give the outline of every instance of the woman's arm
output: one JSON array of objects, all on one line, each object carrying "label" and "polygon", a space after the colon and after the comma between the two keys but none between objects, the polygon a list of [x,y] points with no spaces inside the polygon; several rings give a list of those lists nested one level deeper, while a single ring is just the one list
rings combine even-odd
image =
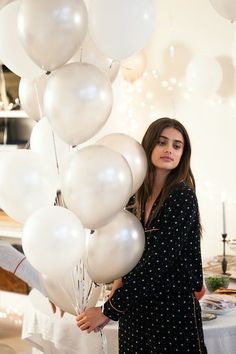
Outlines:
[{"label": "woman's arm", "polygon": [[111,298],[117,289],[121,287],[122,285],[122,278],[121,278],[114,280],[111,291],[108,297],[109,298]]},{"label": "woman's arm", "polygon": [[93,331],[97,332],[97,329],[104,326],[109,320],[109,318],[103,314],[100,307],[93,307],[87,309],[79,315],[76,317],[76,321],[77,325],[82,331],[86,330],[88,334],[89,333]]},{"label": "woman's arm", "polygon": [[29,263],[24,254],[18,251],[13,247],[9,244],[0,242],[0,267],[14,274],[21,279],[27,283],[30,287],[35,288],[45,295],[45,291],[42,282],[40,273]]},{"label": "woman's arm", "polygon": [[[108,323],[110,319],[102,314],[102,312],[101,307],[92,307],[94,308],[89,308],[87,309],[78,316],[76,318],[77,325],[81,330],[85,330],[89,333],[92,331],[97,332],[102,328]],[[122,278],[121,278],[114,280],[111,291],[108,297],[110,299],[113,295],[117,289],[119,289],[122,285]]]}]

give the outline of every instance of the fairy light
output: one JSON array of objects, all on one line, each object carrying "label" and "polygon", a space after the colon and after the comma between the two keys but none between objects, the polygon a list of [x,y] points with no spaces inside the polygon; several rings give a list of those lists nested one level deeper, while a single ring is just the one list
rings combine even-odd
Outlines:
[{"label": "fairy light", "polygon": [[152,100],[154,95],[153,96],[153,92],[149,91],[145,94],[147,95],[145,95],[148,100]]},{"label": "fairy light", "polygon": [[158,77],[159,79],[159,75],[157,71],[156,70],[152,70],[152,73],[151,71],[153,78],[157,79]]},{"label": "fairy light", "polygon": [[141,106],[142,108],[146,107],[146,104],[143,100],[140,104],[140,108]]},{"label": "fairy light", "polygon": [[21,312],[16,308],[12,306],[8,306],[8,307],[0,309],[0,319],[5,320],[9,322],[13,323],[17,326],[22,326],[23,320],[23,316],[22,312]]},{"label": "fairy light", "polygon": [[1,312],[0,310],[0,318],[4,319],[8,316],[7,315],[5,312]]},{"label": "fairy light", "polygon": [[170,57],[173,59],[175,54],[175,48],[173,44],[169,46]]},{"label": "fairy light", "polygon": [[174,77],[171,77],[169,80],[170,83],[174,85],[176,85],[177,81],[178,80]]},{"label": "fairy light", "polygon": [[168,82],[164,80],[164,81],[161,82],[161,85],[164,87],[168,87]]},{"label": "fairy light", "polygon": [[216,102],[212,99],[210,99],[209,102],[210,106],[212,106],[212,107],[216,105]]}]

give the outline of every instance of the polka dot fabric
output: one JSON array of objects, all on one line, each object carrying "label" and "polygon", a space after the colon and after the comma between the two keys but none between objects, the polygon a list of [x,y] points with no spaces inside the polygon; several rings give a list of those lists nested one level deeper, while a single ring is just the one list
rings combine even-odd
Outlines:
[{"label": "polka dot fabric", "polygon": [[136,267],[123,278],[123,286],[116,291],[110,300],[104,304],[104,314],[114,320],[119,320],[119,354],[132,353],[153,353],[157,354],[166,353],[170,354],[175,353],[203,353],[207,353],[204,343],[201,319],[201,311],[198,300],[193,295],[194,291],[199,291],[203,286],[200,244],[199,219],[198,205],[195,193],[184,183],[180,183],[169,196],[157,215],[155,217],[155,209],[156,203],[154,203],[148,222],[144,226],[146,240],[144,253]]}]

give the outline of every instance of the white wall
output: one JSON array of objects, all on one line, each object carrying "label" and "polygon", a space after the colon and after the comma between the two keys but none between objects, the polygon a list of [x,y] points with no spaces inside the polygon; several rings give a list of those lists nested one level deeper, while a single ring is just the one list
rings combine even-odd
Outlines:
[{"label": "white wall", "polygon": [[[216,13],[208,0],[156,0],[156,8],[157,20],[156,29],[145,51],[148,61],[146,73],[143,77],[133,84],[126,83],[120,75],[113,84],[114,92],[114,104],[112,113],[106,125],[89,143],[109,132],[126,132],[141,140],[143,134],[150,122],[159,117],[166,116],[176,117],[186,126],[191,138],[193,151],[192,164],[197,184],[197,190],[204,232],[202,246],[204,258],[222,253],[221,235],[222,231],[222,199],[226,201],[226,218],[228,239],[236,238],[236,169],[235,164],[236,146],[236,98],[234,80],[234,69],[232,63],[232,47],[236,42],[236,25],[231,23]],[[198,54],[207,55],[217,59],[223,69],[223,79],[219,90],[211,97],[204,97],[194,94],[188,95],[184,86],[184,80],[186,68],[190,61]],[[173,88],[172,92],[163,86],[163,82]],[[174,54],[171,58],[170,44],[174,50]],[[173,85],[170,81],[173,77],[177,80]]]},{"label": "white wall", "polygon": [[[168,116],[176,117],[185,125],[191,137],[193,151],[192,165],[197,184],[197,190],[204,232],[202,245],[203,259],[222,253],[222,199],[226,201],[226,219],[228,239],[236,238],[236,138],[236,98],[234,86],[234,72],[232,62],[232,51],[233,39],[236,32],[236,26],[216,13],[208,0],[158,0],[157,5],[157,21],[156,30],[149,44],[145,49],[148,59],[147,77],[143,77],[132,85],[124,82],[120,76],[114,84],[115,100],[113,112],[105,128],[100,132],[99,136],[108,131],[124,131],[140,139],[149,123],[157,117]],[[223,77],[221,85],[217,93],[210,97],[201,97],[195,94],[186,95],[186,89],[177,87],[177,83],[184,83],[184,78],[186,67],[193,57],[198,54],[210,56],[216,58],[223,70]],[[171,78],[174,77],[178,80],[172,93],[162,86],[162,82]],[[176,52],[171,60],[169,47],[172,43]],[[154,96],[152,100],[148,100],[145,96],[147,92],[151,92]],[[158,78],[152,78],[151,71],[155,69],[158,73]],[[227,246],[227,252],[232,253]],[[136,91],[143,89],[140,94]]]}]

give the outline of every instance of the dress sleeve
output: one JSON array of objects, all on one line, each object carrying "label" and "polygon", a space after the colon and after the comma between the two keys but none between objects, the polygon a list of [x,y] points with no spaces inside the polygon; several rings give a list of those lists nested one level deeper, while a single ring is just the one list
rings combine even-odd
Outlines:
[{"label": "dress sleeve", "polygon": [[195,238],[195,245],[200,243],[199,232],[192,232],[197,229],[193,225],[199,226],[198,206],[196,197],[194,193],[191,189],[186,187],[185,189],[177,189],[171,194],[156,218],[152,225],[157,226],[145,231],[147,238],[149,237],[151,247],[149,246],[144,252],[142,257],[134,269],[126,275],[122,287],[116,290],[111,299],[104,304],[104,314],[108,317],[114,320],[118,320],[120,316],[138,301],[140,297],[152,296],[158,294],[158,290],[162,281],[162,277],[181,255],[181,250],[185,247],[186,243],[191,243],[193,238]]}]

